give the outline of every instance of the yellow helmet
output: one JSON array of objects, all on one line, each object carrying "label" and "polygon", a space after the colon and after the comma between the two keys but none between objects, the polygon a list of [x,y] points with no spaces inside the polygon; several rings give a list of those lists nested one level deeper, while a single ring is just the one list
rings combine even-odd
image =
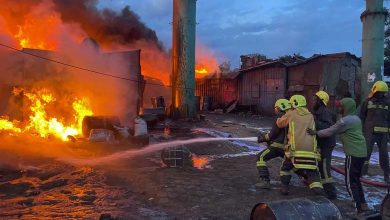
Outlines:
[{"label": "yellow helmet", "polygon": [[275,103],[275,107],[278,107],[280,110],[285,111],[289,109],[291,109],[291,105],[289,101],[286,99],[278,99]]},{"label": "yellow helmet", "polygon": [[318,91],[316,94],[317,97],[323,102],[325,106],[327,106],[329,102],[329,95],[324,91]]},{"label": "yellow helmet", "polygon": [[293,108],[302,107],[306,106],[307,105],[306,98],[304,96],[300,95],[293,95],[290,99],[290,104],[291,104]]},{"label": "yellow helmet", "polygon": [[388,92],[389,90],[388,85],[383,81],[379,81],[375,82],[371,90],[372,94],[373,94],[377,92]]}]

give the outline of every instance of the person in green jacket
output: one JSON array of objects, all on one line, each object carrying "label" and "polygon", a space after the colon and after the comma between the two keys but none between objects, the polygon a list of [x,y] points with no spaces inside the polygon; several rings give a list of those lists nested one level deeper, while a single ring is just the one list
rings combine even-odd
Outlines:
[{"label": "person in green jacket", "polygon": [[308,128],[307,132],[312,135],[316,135],[319,137],[328,137],[336,134],[340,134],[346,156],[345,161],[345,183],[348,192],[353,199],[358,213],[368,211],[368,207],[365,198],[364,192],[360,180],[362,173],[362,168],[367,157],[367,146],[362,130],[362,123],[360,119],[356,114],[356,102],[351,98],[345,98],[338,104],[339,110],[343,117],[334,125],[326,129],[315,131]]}]

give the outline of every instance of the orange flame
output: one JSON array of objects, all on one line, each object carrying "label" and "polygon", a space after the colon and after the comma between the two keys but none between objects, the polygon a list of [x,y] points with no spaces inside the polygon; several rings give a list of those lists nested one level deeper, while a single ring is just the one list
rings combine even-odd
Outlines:
[{"label": "orange flame", "polygon": [[21,131],[21,129],[15,126],[14,123],[15,122],[8,121],[10,120],[4,118],[0,118],[0,131],[4,131],[20,133]]},{"label": "orange flame", "polygon": [[218,71],[218,62],[214,53],[208,48],[203,44],[201,42],[197,42],[196,55],[195,76],[197,78],[202,78],[210,74],[212,74]]},{"label": "orange flame", "polygon": [[[42,138],[46,138],[50,136],[53,136],[67,142],[69,136],[79,136],[82,131],[82,121],[85,116],[94,114],[93,113],[89,106],[88,98],[76,99],[72,102],[73,112],[73,122],[66,125],[63,119],[59,119],[55,117],[49,117],[47,111],[47,107],[50,103],[55,104],[56,100],[52,94],[46,90],[44,89],[34,92],[26,92],[22,94],[31,102],[29,107],[30,111],[29,121],[25,127],[17,127],[16,122],[12,122],[4,118],[0,120],[0,130],[17,133],[25,132],[36,133]],[[21,89],[14,89],[14,94],[20,94]]]},{"label": "orange flame", "polygon": [[14,34],[15,39],[19,40],[19,45],[23,48],[30,48],[39,49],[54,50],[57,46],[57,42],[52,38],[58,33],[56,33],[61,24],[61,20],[58,14],[54,12],[40,14],[39,18],[35,17],[38,15],[30,14],[25,18],[23,25],[17,25],[18,32]]},{"label": "orange flame", "polygon": [[195,168],[202,169],[209,163],[209,158],[205,156],[202,156],[192,155],[192,159],[193,165]]},{"label": "orange flame", "polygon": [[208,74],[208,70],[205,68],[199,68],[201,69],[196,69],[195,72],[197,74]]}]

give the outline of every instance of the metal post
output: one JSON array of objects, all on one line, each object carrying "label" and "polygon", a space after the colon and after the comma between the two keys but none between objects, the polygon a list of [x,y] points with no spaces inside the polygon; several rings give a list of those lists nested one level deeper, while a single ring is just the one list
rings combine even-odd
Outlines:
[{"label": "metal post", "polygon": [[366,99],[368,95],[370,89],[375,81],[382,80],[383,73],[384,57],[384,29],[387,12],[383,7],[383,0],[366,0],[366,10],[362,13],[360,17],[363,24],[362,47],[362,66],[361,89],[361,99],[362,101]]},{"label": "metal post", "polygon": [[180,117],[185,117],[194,118],[196,113],[194,103],[195,77],[195,42],[196,20],[196,0],[173,0],[173,32],[172,55],[172,103],[173,111],[177,111],[180,113]]}]

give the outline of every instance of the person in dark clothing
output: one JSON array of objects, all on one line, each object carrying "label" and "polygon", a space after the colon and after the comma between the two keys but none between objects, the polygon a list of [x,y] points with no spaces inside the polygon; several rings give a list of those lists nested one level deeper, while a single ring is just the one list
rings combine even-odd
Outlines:
[{"label": "person in dark clothing", "polygon": [[[283,158],[284,154],[284,149],[286,142],[286,129],[277,127],[276,123],[276,119],[270,132],[266,134],[263,134],[258,137],[258,143],[267,142],[269,146],[258,154],[258,159],[256,163],[259,175],[259,180],[256,186],[262,188],[266,189],[270,188],[270,181],[268,168],[266,162],[274,158],[279,157]],[[280,99],[275,102],[275,112],[278,119],[287,112],[285,111],[291,110],[291,105],[287,99]]]},{"label": "person in dark clothing", "polygon": [[[333,178],[332,180],[330,169],[332,157],[332,152],[336,144],[336,139],[334,135],[329,137],[325,137],[323,138],[317,137],[317,144],[319,148],[321,156],[321,160],[318,165],[321,178],[321,182],[323,185],[324,190],[326,194],[329,199],[337,199],[336,189],[333,183]],[[316,102],[314,108],[314,118],[317,130],[322,130],[331,127],[335,122],[335,115],[327,107],[329,100],[329,96],[325,91],[320,91],[316,93]]]},{"label": "person in dark clothing", "polygon": [[334,125],[326,129],[315,131],[311,129],[307,129],[307,132],[312,135],[316,135],[319,137],[330,137],[336,134],[340,134],[346,156],[345,161],[345,183],[348,192],[353,199],[358,213],[368,211],[368,206],[366,202],[364,192],[360,180],[362,168],[367,156],[367,148],[365,139],[362,130],[362,123],[360,119],[356,114],[356,102],[351,98],[342,98],[339,109],[342,113],[343,117]]},{"label": "person in dark clothing", "polygon": [[382,81],[377,81],[373,86],[370,94],[368,99],[364,101],[361,107],[360,116],[363,123],[363,129],[368,149],[368,155],[364,165],[363,174],[367,174],[369,163],[370,158],[372,153],[374,144],[377,143],[378,148],[379,152],[379,159],[380,165],[384,173],[384,181],[389,183],[389,176],[390,172],[389,163],[388,148],[387,144],[389,139],[390,119],[389,115],[390,113],[390,104],[389,100],[385,95],[388,91],[388,87],[386,83]]}]

